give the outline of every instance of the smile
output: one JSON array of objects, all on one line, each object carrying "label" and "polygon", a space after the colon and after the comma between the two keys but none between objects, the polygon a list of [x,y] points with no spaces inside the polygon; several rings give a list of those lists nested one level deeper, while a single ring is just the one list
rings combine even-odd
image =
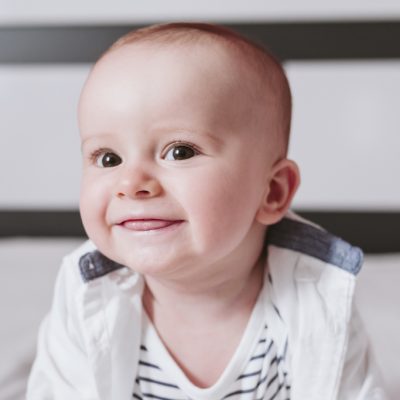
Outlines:
[{"label": "smile", "polygon": [[141,232],[152,231],[157,231],[166,230],[177,226],[181,224],[184,220],[175,220],[153,219],[130,219],[123,221],[118,225],[126,229],[133,231]]}]

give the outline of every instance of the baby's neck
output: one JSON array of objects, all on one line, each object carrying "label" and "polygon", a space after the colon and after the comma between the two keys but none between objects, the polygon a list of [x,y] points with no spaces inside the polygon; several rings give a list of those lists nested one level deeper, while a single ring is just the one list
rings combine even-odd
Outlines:
[{"label": "baby's neck", "polygon": [[249,316],[262,287],[265,264],[264,257],[261,257],[250,270],[236,276],[227,274],[226,279],[217,283],[209,282],[206,286],[195,282],[191,286],[186,284],[181,286],[175,282],[172,284],[149,277],[145,277],[146,284],[143,296],[143,302],[147,313],[154,324],[158,328],[164,327],[167,320],[172,324],[178,323],[181,328],[195,329],[200,326],[204,327],[214,325],[218,321],[240,318],[244,314]]},{"label": "baby's neck", "polygon": [[219,378],[230,361],[240,342],[263,284],[263,278],[265,262],[263,257],[254,266],[246,276],[227,277],[226,281],[211,285],[200,291],[198,287],[193,291],[186,287],[178,291],[176,286],[171,287],[148,278],[143,297],[144,306],[161,339],[171,355],[190,381],[197,386],[203,388],[212,386]]}]

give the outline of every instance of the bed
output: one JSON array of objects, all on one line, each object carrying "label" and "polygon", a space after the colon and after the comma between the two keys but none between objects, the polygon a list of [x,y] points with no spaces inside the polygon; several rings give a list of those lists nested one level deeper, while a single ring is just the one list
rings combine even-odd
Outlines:
[{"label": "bed", "polygon": [[[135,26],[101,24],[97,26],[7,26],[0,29],[0,88],[14,78],[16,82],[34,73],[25,83],[34,82],[33,93],[41,92],[42,97],[32,101],[32,109],[24,110],[25,118],[15,118],[21,100],[7,94],[0,98],[4,113],[1,120],[0,148],[9,148],[14,135],[27,132],[25,140],[30,140],[34,120],[45,109],[56,115],[53,125],[42,126],[40,117],[35,130],[60,131],[59,139],[44,135],[43,140],[54,140],[51,145],[60,149],[56,153],[60,170],[48,168],[39,158],[29,164],[29,174],[20,175],[17,169],[4,168],[0,175],[3,189],[0,200],[0,400],[23,400],[27,378],[35,352],[37,329],[51,302],[53,285],[62,257],[84,240],[84,234],[76,207],[71,205],[77,196],[77,189],[73,185],[78,179],[79,165],[67,176],[64,168],[77,144],[64,141],[72,127],[73,115],[59,115],[59,109],[73,102],[63,93],[65,103],[57,105],[57,110],[51,108],[54,98],[65,88],[57,85],[62,78],[65,87],[74,88],[80,86],[89,66],[114,39]],[[369,178],[360,186],[363,196],[350,197],[357,175],[354,166],[359,160],[349,159],[346,166],[345,154],[340,154],[344,171],[351,169],[352,174],[346,174],[345,185],[340,190],[325,188],[316,196],[312,190],[297,205],[300,213],[350,242],[361,247],[366,254],[364,266],[359,276],[355,299],[368,332],[375,355],[392,400],[400,399],[400,321],[398,308],[400,304],[400,237],[399,233],[400,221],[398,173],[398,133],[384,139],[379,135],[378,142],[387,142],[392,156],[383,155],[383,160],[374,163],[374,171],[389,180],[386,187],[392,188],[393,192],[372,188]],[[240,23],[231,25],[246,35],[269,45],[280,58],[289,63],[300,60],[400,60],[400,48],[392,38],[400,36],[400,22],[377,21],[359,23],[348,21],[332,23],[323,22],[319,23]],[[304,157],[304,177],[311,176],[315,171],[314,162],[307,153]],[[18,151],[24,151],[19,160],[28,160],[36,145],[34,141]],[[3,165],[14,165],[14,151],[2,153]],[[331,177],[323,182],[317,182],[317,188],[333,181],[339,172],[332,167]],[[321,200],[321,195],[325,195],[332,203],[313,203],[314,198]],[[360,174],[369,177],[366,172],[368,165],[360,165]],[[304,179],[303,186],[315,187],[315,182]],[[392,64],[394,76],[398,76],[399,66]],[[64,188],[56,187],[57,183],[53,177],[62,182]],[[379,79],[379,85],[387,74],[381,73]],[[51,77],[51,82],[42,80],[43,76]],[[25,101],[26,92],[21,91],[21,99]],[[305,75],[297,75],[300,84]],[[60,128],[59,119],[67,121]],[[360,72],[357,64],[354,71],[356,75]],[[376,147],[376,142],[370,142],[371,149]],[[15,99],[15,110],[9,108]],[[398,107],[399,102],[394,98],[393,104]],[[364,154],[364,159],[370,160],[369,154]],[[390,120],[398,128],[397,120]],[[358,149],[359,141],[353,144]],[[331,150],[328,142],[327,153]]]},{"label": "bed", "polygon": [[[70,222],[69,236],[60,236],[60,232],[50,235],[52,227],[48,225],[47,236],[42,228],[39,235],[30,230],[31,236],[3,236],[0,240],[0,312],[2,324],[0,332],[0,400],[18,400],[23,399],[28,374],[34,357],[38,327],[41,320],[48,310],[51,300],[54,281],[63,255],[78,246],[84,239],[81,226],[76,223],[74,232]],[[374,241],[373,253],[366,254],[364,267],[359,275],[355,300],[357,304],[369,335],[374,353],[391,397],[394,400],[400,391],[398,360],[400,353],[400,321],[398,307],[400,303],[400,292],[398,288],[400,281],[400,248],[389,247],[385,244],[381,249],[392,251],[378,252],[378,241]],[[332,213],[302,213],[307,216],[327,223],[334,218],[336,231],[344,228],[338,223],[339,217],[333,218]],[[53,230],[58,225],[54,222]],[[348,221],[351,226],[351,218]]]}]

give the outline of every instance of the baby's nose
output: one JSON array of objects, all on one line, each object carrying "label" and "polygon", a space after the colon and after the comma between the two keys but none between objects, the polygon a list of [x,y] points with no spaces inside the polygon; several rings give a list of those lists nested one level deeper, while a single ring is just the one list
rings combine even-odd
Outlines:
[{"label": "baby's nose", "polygon": [[126,197],[133,198],[148,198],[157,196],[162,193],[162,186],[157,178],[141,170],[137,170],[125,171],[121,177],[116,188],[116,196],[121,199]]}]

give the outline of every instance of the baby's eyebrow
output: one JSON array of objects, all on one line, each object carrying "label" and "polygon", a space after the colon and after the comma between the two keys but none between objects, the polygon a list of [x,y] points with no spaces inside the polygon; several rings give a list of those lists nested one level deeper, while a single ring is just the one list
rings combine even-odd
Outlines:
[{"label": "baby's eyebrow", "polygon": [[86,138],[82,140],[81,141],[80,149],[82,153],[83,152],[84,148],[87,144],[87,143],[91,138],[92,140],[92,137],[88,137]]},{"label": "baby's eyebrow", "polygon": [[[213,143],[216,148],[220,148],[223,144],[223,138],[213,132],[207,130],[203,130],[195,129],[163,127],[164,128],[159,127],[153,131],[156,131],[156,135],[160,138],[166,135],[172,139],[179,140],[182,135],[182,141],[187,137],[194,141],[199,138],[202,137],[209,141]],[[81,140],[81,152],[83,152],[84,148],[93,142],[100,142],[104,143],[105,140],[114,138],[114,134],[106,132],[96,133],[85,135]]]},{"label": "baby's eyebrow", "polygon": [[222,143],[222,138],[210,132],[204,131],[203,132],[197,131],[194,131],[189,133],[192,133],[194,137],[200,136],[204,137],[209,140],[213,142],[217,145],[220,146]]},{"label": "baby's eyebrow", "polygon": [[175,128],[177,127],[158,127],[154,130],[158,131],[162,135],[167,134],[171,136],[181,135],[190,136],[194,138],[199,137],[204,137],[215,143],[218,146],[222,145],[223,139],[215,133],[211,131],[206,130],[194,129],[181,127]]},{"label": "baby's eyebrow", "polygon": [[206,132],[205,131],[204,135],[213,141],[217,143],[215,144],[221,145],[222,143],[222,138],[212,133]]},{"label": "baby's eyebrow", "polygon": [[104,138],[110,137],[113,135],[109,133],[102,133],[100,134],[95,134],[89,135],[81,139],[81,150],[85,146],[87,142],[92,141],[100,140],[104,140]]}]

